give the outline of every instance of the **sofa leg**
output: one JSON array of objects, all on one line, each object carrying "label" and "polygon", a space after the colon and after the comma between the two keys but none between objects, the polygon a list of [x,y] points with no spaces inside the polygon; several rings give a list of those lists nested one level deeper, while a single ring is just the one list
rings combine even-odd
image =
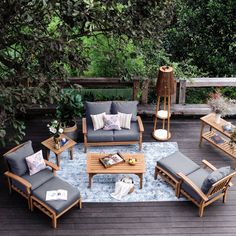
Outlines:
[{"label": "sofa leg", "polygon": [[223,203],[225,203],[227,198],[227,189],[224,193],[223,198]]},{"label": "sofa leg", "polygon": [[140,142],[139,145],[139,151],[143,150],[142,149],[142,142]]},{"label": "sofa leg", "polygon": [[87,146],[88,145],[84,144],[84,153],[87,153]]},{"label": "sofa leg", "polygon": [[158,171],[159,172],[157,167],[155,167],[155,171],[154,178],[156,180],[158,175]]},{"label": "sofa leg", "polygon": [[78,201],[78,206],[80,210],[82,207],[82,200],[81,197]]},{"label": "sofa leg", "polygon": [[201,204],[199,208],[199,217],[202,217],[204,212],[204,206],[205,208],[204,204]]},{"label": "sofa leg", "polygon": [[52,222],[52,226],[55,230],[57,227],[57,219],[55,215],[53,215]]}]

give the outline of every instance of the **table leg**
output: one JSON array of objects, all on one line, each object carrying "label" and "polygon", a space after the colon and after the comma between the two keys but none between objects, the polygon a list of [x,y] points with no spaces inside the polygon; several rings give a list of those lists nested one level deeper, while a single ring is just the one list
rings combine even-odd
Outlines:
[{"label": "table leg", "polygon": [[205,124],[204,124],[203,120],[201,126],[200,139],[199,146],[201,146],[202,142],[203,137],[202,139],[202,137],[204,129]]},{"label": "table leg", "polygon": [[90,173],[89,176],[89,183],[88,188],[91,188],[92,182],[93,174]]},{"label": "table leg", "polygon": [[57,156],[56,157],[57,166],[60,167],[60,155],[58,154],[54,154]]},{"label": "table leg", "polygon": [[50,150],[48,148],[46,151],[46,160],[49,160],[50,154]]},{"label": "table leg", "polygon": [[139,175],[138,176],[140,179],[140,189],[142,189],[143,181],[143,174],[141,173],[135,175]]},{"label": "table leg", "polygon": [[70,150],[70,159],[73,160],[73,147],[71,147]]}]

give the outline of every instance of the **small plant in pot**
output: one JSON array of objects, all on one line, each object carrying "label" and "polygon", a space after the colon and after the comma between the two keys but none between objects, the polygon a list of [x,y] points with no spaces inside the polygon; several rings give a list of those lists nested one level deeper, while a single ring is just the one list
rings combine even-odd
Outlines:
[{"label": "small plant in pot", "polygon": [[70,90],[72,91],[64,91],[62,92],[60,102],[57,108],[56,113],[57,118],[59,119],[63,128],[64,132],[65,135],[76,141],[78,136],[77,131],[77,124],[76,119],[80,118],[82,116],[83,108],[83,104],[81,95],[80,95],[76,89],[76,91]]},{"label": "small plant in pot", "polygon": [[230,100],[223,96],[222,95],[220,92],[210,93],[210,97],[208,100],[208,104],[211,108],[214,113],[215,111],[215,121],[218,125],[220,122],[220,118],[231,114],[231,110],[230,107],[231,103]]}]

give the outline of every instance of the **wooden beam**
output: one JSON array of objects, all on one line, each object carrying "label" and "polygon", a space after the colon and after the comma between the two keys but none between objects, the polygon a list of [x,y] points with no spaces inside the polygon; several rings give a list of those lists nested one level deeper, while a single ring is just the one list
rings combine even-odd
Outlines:
[{"label": "wooden beam", "polygon": [[186,81],[186,87],[224,87],[231,86],[236,87],[236,78],[231,78],[232,77],[228,78],[193,78],[189,81]]}]

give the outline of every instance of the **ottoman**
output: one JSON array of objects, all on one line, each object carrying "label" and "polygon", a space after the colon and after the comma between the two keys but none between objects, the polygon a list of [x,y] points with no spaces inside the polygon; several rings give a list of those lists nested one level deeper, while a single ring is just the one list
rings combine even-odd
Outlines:
[{"label": "ottoman", "polygon": [[177,151],[172,154],[166,157],[159,160],[156,165],[154,178],[157,179],[158,174],[159,175],[169,183],[175,190],[176,197],[177,196],[179,196],[179,187],[181,178],[179,177],[177,173],[181,172],[185,175],[188,175],[201,168],[200,167],[199,165],[198,165],[179,151]]},{"label": "ottoman", "polygon": [[[68,183],[57,177],[56,176],[51,179],[32,191],[31,200],[31,210],[33,211],[34,206],[36,207],[47,215],[52,219],[52,224],[53,228],[57,228],[57,219],[71,208],[76,205],[78,205],[80,209],[82,207],[82,203],[80,194],[79,190]],[[57,190],[60,189],[67,190],[68,194],[67,196],[67,200],[58,200],[46,201],[46,192],[52,190]]]}]

